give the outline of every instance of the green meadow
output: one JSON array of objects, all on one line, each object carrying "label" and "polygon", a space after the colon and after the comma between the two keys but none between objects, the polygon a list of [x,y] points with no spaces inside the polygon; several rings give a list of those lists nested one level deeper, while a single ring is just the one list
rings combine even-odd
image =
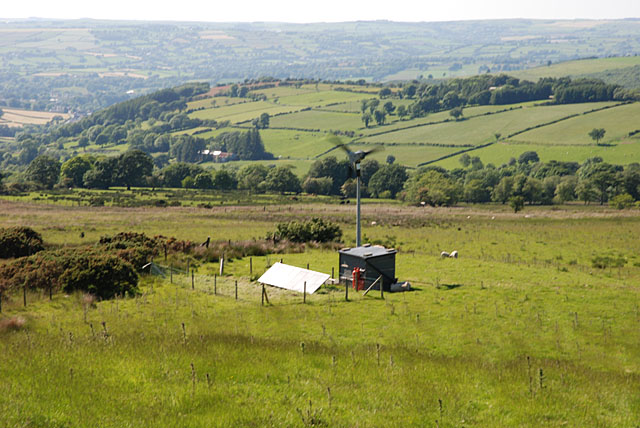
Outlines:
[{"label": "green meadow", "polygon": [[[229,260],[224,275],[214,279],[218,264],[196,264],[192,287],[191,276],[176,273],[172,278],[142,276],[138,297],[99,302],[78,294],[46,296],[28,294],[25,308],[20,295],[5,296],[0,317],[0,408],[3,426],[100,427],[376,426],[493,426],[600,426],[635,427],[640,416],[640,350],[638,346],[640,257],[640,218],[637,211],[619,211],[597,206],[527,207],[518,215],[501,205],[433,209],[376,203],[363,206],[365,240],[398,248],[396,276],[413,284],[414,292],[363,295],[350,290],[347,302],[343,286],[328,286],[303,301],[300,294],[268,287],[269,304],[261,306],[261,289],[254,279],[276,260],[328,273],[339,264],[336,250],[309,247],[302,253]],[[279,221],[321,216],[340,223],[345,233],[344,245],[353,245],[354,206],[312,203],[310,199],[290,204],[141,209],[76,207],[3,201],[0,205],[0,226],[29,225],[40,231],[48,244],[53,246],[91,244],[103,235],[125,230],[176,236],[181,239],[258,240]],[[597,257],[621,259],[623,264],[597,269],[592,261]],[[460,252],[459,259],[440,259],[440,250]]]}]

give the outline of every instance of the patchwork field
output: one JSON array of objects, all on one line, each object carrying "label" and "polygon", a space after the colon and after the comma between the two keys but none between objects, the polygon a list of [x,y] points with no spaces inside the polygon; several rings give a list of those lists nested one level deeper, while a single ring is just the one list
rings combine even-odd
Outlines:
[{"label": "patchwork field", "polygon": [[51,121],[55,117],[59,117],[65,120],[69,118],[69,115],[65,113],[60,113],[26,110],[2,107],[3,114],[0,117],[0,125],[6,125],[10,127],[20,127],[31,124],[36,125],[43,125]]},{"label": "patchwork field", "polygon": [[[529,208],[517,215],[503,205],[439,209],[364,204],[365,239],[399,248],[395,275],[414,284],[414,292],[365,296],[352,290],[346,303],[343,287],[329,287],[303,301],[301,295],[268,288],[270,305],[260,305],[260,288],[252,279],[276,260],[329,273],[338,262],[335,250],[309,248],[303,253],[252,257],[253,276],[249,274],[249,258],[228,261],[225,275],[212,280],[218,264],[197,264],[193,290],[190,277],[176,273],[172,281],[159,277],[143,276],[139,297],[92,303],[81,295],[27,296],[28,306],[23,308],[22,295],[5,296],[0,321],[0,349],[4,363],[0,367],[0,409],[6,426],[80,426],[91,420],[103,427],[140,426],[381,426],[494,426],[634,426],[640,415],[640,363],[637,337],[640,266],[640,218],[637,211],[613,211],[606,208],[576,205],[553,208]],[[169,234],[199,242],[205,236],[224,241],[261,238],[279,221],[321,216],[339,222],[345,232],[345,245],[352,245],[354,207],[338,205],[299,204],[202,208],[136,209],[71,207],[0,202],[0,226],[29,225],[41,231],[46,242],[56,245],[91,244],[100,236],[125,230]],[[594,268],[593,257],[607,256],[623,258],[622,267]],[[439,252],[458,249],[460,259],[440,259]]]}]

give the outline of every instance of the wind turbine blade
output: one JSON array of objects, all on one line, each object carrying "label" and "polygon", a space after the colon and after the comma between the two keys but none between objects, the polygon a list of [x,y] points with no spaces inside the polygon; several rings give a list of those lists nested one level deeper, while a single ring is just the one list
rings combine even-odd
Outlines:
[{"label": "wind turbine blade", "polygon": [[380,145],[376,146],[373,147],[373,148],[369,150],[365,150],[364,153],[365,156],[375,152],[384,151],[384,146]]}]

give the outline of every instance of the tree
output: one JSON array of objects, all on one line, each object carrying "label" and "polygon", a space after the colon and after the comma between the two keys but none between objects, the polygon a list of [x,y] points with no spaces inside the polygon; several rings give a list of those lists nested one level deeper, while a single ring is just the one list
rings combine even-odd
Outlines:
[{"label": "tree", "polygon": [[118,159],[114,157],[99,159],[95,162],[94,167],[86,172],[83,177],[83,187],[89,188],[108,189],[112,184],[114,174],[117,167]]},{"label": "tree", "polygon": [[224,190],[232,190],[237,188],[237,182],[233,173],[226,169],[222,169],[217,171],[213,180],[213,185],[215,189]]},{"label": "tree", "polygon": [[396,159],[395,156],[394,156],[390,154],[386,158],[386,163],[390,165],[394,163]]},{"label": "tree", "polygon": [[265,129],[269,127],[270,118],[269,114],[265,112],[261,114],[259,118],[254,119],[252,122],[253,126],[258,129]]},{"label": "tree", "polygon": [[372,118],[371,114],[368,112],[364,112],[361,117],[361,119],[364,123],[366,128],[368,128],[369,123],[371,122]]},{"label": "tree", "polygon": [[146,183],[146,178],[151,175],[153,168],[153,160],[150,155],[140,150],[131,150],[119,156],[118,161],[117,168],[114,176],[116,183],[125,185],[129,191],[131,186],[144,186]]},{"label": "tree", "polygon": [[[380,89],[379,94],[380,98],[384,98],[390,96],[392,93],[390,88],[387,87]],[[1,117],[1,113],[0,115]]]},{"label": "tree", "polygon": [[483,162],[481,160],[478,156],[475,156],[470,158],[470,163],[473,170],[479,170],[483,168],[484,166]]},{"label": "tree", "polygon": [[373,114],[374,114],[374,118],[377,124],[380,125],[384,124],[386,119],[386,112],[383,110],[375,110]]},{"label": "tree", "polygon": [[453,117],[456,120],[463,116],[463,109],[460,105],[459,107],[456,107],[450,110],[449,115]]},{"label": "tree", "polygon": [[587,178],[579,181],[576,187],[575,191],[578,199],[582,201],[586,204],[592,201],[596,200],[597,192],[594,186],[592,181]]},{"label": "tree", "polygon": [[196,176],[201,173],[205,172],[203,168],[197,165],[182,163],[175,163],[166,167],[161,171],[163,179],[164,186],[172,188],[180,188],[181,186],[182,180],[188,176]]},{"label": "tree", "polygon": [[450,178],[447,174],[435,169],[429,169],[421,173],[417,173],[406,182],[406,197],[409,202],[417,204],[423,203],[433,206],[451,206],[456,204],[462,195],[462,190],[460,185]]},{"label": "tree", "polygon": [[204,172],[197,175],[194,180],[194,184],[195,188],[202,189],[211,189],[214,187],[213,182],[211,175],[207,172]]},{"label": "tree", "polygon": [[366,159],[361,162],[361,168],[360,170],[361,180],[364,185],[367,186],[371,178],[381,167],[378,161],[374,159]]},{"label": "tree", "polygon": [[539,162],[539,158],[538,154],[534,151],[526,151],[521,154],[518,159],[518,164],[524,165],[530,163],[534,163]]},{"label": "tree", "polygon": [[459,163],[465,168],[467,168],[471,163],[471,158],[468,153],[463,153],[459,158]]},{"label": "tree", "polygon": [[396,108],[391,101],[387,101],[383,106],[384,111],[388,114],[392,114],[395,110]]},{"label": "tree", "polygon": [[248,190],[253,193],[264,192],[264,182],[269,171],[269,170],[266,166],[258,164],[251,164],[238,172],[238,188]]},{"label": "tree", "polygon": [[510,207],[514,210],[514,214],[523,209],[525,199],[521,196],[514,196],[509,199],[509,203]]},{"label": "tree", "polygon": [[302,185],[303,191],[309,194],[324,195],[330,195],[333,186],[333,179],[329,177],[323,177],[317,178],[307,177],[304,181]]},{"label": "tree", "polygon": [[383,166],[369,179],[368,190],[371,195],[378,198],[385,191],[389,192],[391,198],[395,198],[398,192],[400,192],[408,178],[408,174],[403,166],[395,164],[388,164]]},{"label": "tree", "polygon": [[73,187],[83,187],[83,178],[85,173],[93,167],[89,159],[84,156],[78,156],[68,160],[62,164],[61,173],[62,178],[68,180]]},{"label": "tree", "polygon": [[603,138],[606,132],[607,131],[603,128],[593,128],[588,134],[592,139],[592,140],[596,141],[596,145],[599,145],[599,141]]},{"label": "tree", "polygon": [[32,161],[26,171],[26,178],[31,181],[40,184],[49,190],[57,183],[60,176],[60,162],[52,157],[45,155],[40,155]]},{"label": "tree", "polygon": [[514,188],[514,181],[515,181],[513,176],[504,176],[500,181],[493,189],[491,193],[492,200],[498,202],[505,204],[513,194]]},{"label": "tree", "polygon": [[406,107],[403,105],[401,105],[397,107],[396,113],[401,119],[407,116],[408,115],[408,111]]},{"label": "tree", "polygon": [[299,192],[301,189],[299,178],[291,171],[291,166],[278,166],[270,170],[265,180],[265,188],[270,191],[283,193],[288,192]]}]

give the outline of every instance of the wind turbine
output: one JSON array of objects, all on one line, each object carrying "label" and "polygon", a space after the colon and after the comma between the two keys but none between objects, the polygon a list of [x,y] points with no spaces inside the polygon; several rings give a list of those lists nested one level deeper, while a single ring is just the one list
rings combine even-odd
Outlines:
[{"label": "wind turbine", "polygon": [[332,142],[336,147],[344,150],[347,154],[349,159],[351,171],[356,173],[356,197],[357,201],[356,224],[356,246],[361,247],[361,205],[360,196],[361,174],[361,162],[367,155],[384,149],[382,146],[376,146],[369,150],[365,150],[351,151],[347,145],[339,141],[337,138]]}]

